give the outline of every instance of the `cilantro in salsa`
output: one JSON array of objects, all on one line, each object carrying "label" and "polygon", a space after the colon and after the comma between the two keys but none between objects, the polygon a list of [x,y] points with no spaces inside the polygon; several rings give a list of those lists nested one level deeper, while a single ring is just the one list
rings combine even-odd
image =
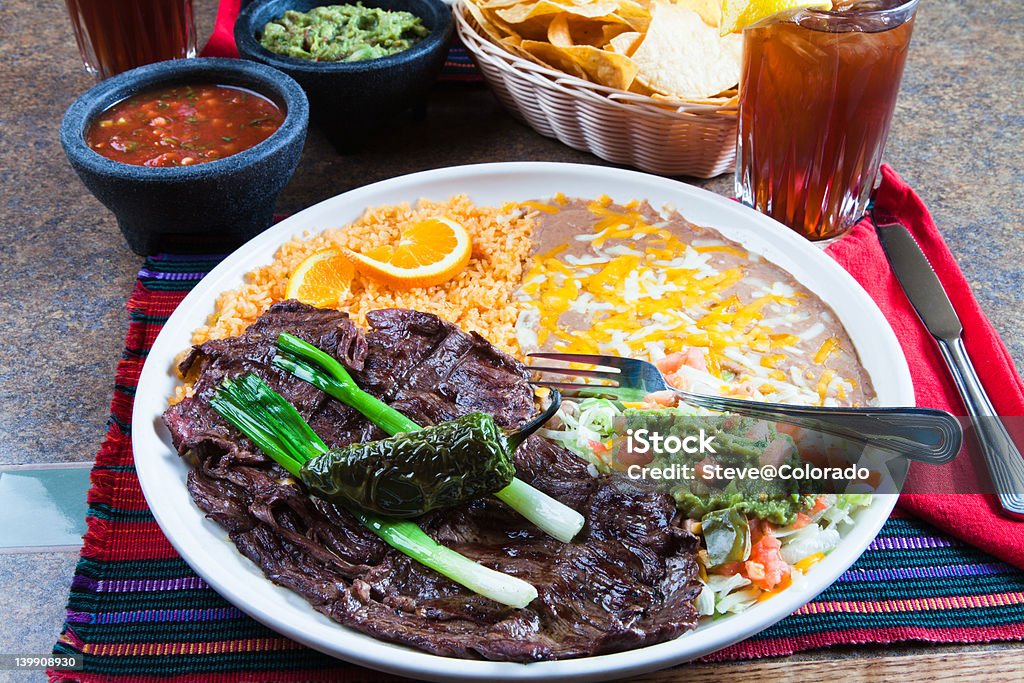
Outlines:
[{"label": "cilantro in salsa", "polygon": [[288,11],[281,17],[265,25],[259,42],[269,51],[285,56],[313,61],[338,62],[362,61],[392,55],[410,48],[430,33],[419,17],[405,11],[390,11],[358,4],[352,5],[335,5],[316,7],[307,12]]}]

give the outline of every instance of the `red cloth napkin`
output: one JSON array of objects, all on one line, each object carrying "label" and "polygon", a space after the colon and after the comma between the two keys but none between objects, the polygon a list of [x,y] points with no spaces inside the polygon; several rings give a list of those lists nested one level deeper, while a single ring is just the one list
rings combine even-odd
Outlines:
[{"label": "red cloth napkin", "polygon": [[[875,195],[875,218],[880,222],[900,222],[912,233],[937,273],[964,326],[964,343],[999,416],[1024,416],[1024,385],[1006,348],[975,299],[964,276],[921,200],[890,166],[882,166],[882,181]],[[943,409],[960,416],[967,413],[935,342],[920,321],[891,270],[870,220],[865,219],[842,239],[827,248],[827,252],[861,284],[884,313],[900,341],[909,364],[918,406]],[[1003,518],[995,495],[975,493],[904,493],[899,501],[900,508],[987,552],[1024,569],[1024,522]],[[962,454],[951,463],[941,467],[913,464],[904,489],[922,491],[949,490],[948,481],[978,481],[974,477],[988,475],[977,471],[977,461]]]},{"label": "red cloth napkin", "polygon": [[218,57],[237,58],[239,54],[236,47],[234,37],[234,26],[241,7],[241,0],[220,0],[214,29],[209,40],[200,53],[202,57]]}]

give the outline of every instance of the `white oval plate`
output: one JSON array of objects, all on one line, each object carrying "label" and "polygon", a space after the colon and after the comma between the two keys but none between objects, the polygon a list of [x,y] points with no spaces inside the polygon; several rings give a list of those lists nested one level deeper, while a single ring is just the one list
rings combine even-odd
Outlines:
[{"label": "white oval plate", "polygon": [[313,610],[302,597],[267,580],[257,566],[238,553],[222,528],[207,519],[191,500],[184,484],[187,468],[176,454],[160,417],[178,381],[172,371],[176,355],[189,346],[192,331],[204,323],[219,293],[242,284],[245,272],[271,261],[278,246],[303,232],[341,226],[358,218],[367,207],[414,201],[422,197],[438,200],[463,192],[480,205],[548,197],[559,191],[569,196],[596,197],[604,193],[621,202],[646,198],[656,207],[673,205],[691,222],[712,227],[782,267],[832,307],[848,331],[883,405],[914,405],[914,395],[909,371],[897,339],[878,308],[852,277],[816,247],[769,218],[724,197],[668,179],[631,171],[585,165],[523,162],[464,166],[423,172],[384,181],[338,195],[294,215],[262,233],[228,257],[198,284],[170,317],[155,342],[141,375],[133,411],[132,436],[136,467],[146,499],[161,529],[188,564],[228,601],[271,628],[310,647],[351,662],[387,672],[437,681],[520,680],[598,681],[655,670],[702,656],[748,637],[792,613],[828,586],[861,555],[883,524],[895,503],[895,496],[878,496],[874,503],[860,512],[857,522],[834,551],[813,569],[803,582],[737,616],[723,617],[669,642],[620,653],[570,660],[522,664],[445,658],[381,641],[335,623]]}]

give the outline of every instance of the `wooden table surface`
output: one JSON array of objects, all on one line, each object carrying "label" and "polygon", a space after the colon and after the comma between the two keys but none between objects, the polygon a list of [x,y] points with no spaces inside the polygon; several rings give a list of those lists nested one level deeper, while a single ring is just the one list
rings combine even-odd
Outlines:
[{"label": "wooden table surface", "polygon": [[[66,106],[92,84],[81,68],[62,2],[0,1],[0,83],[6,99],[0,110],[0,212],[0,292],[0,336],[18,340],[0,360],[0,464],[91,461],[102,439],[114,372],[127,323],[124,307],[142,260],[126,249],[111,215],[89,195],[68,167],[57,141],[57,126]],[[1021,214],[1024,156],[1021,144],[1023,9],[1017,0],[974,0],[961,3],[922,2],[886,159],[921,193],[986,310],[1019,365],[1024,359],[1024,268]],[[422,169],[488,161],[533,160],[603,163],[540,136],[507,116],[482,86],[449,85],[435,89],[426,121],[410,120],[371,141],[367,152],[351,157],[337,157],[320,134],[312,130],[299,170],[279,200],[279,210],[290,213],[356,186]],[[1024,681],[1024,645],[1004,643],[966,646],[907,644],[833,648],[768,660],[686,666],[635,679],[663,683],[865,680],[930,680]],[[18,595],[17,601],[0,603],[13,614],[0,629],[0,651],[47,651],[57,637],[77,553],[0,556],[0,594]],[[211,28],[215,0],[195,0],[201,33]],[[723,194],[732,194],[731,176],[706,181],[681,179]],[[24,387],[62,387],[60,392],[25,392]]]}]

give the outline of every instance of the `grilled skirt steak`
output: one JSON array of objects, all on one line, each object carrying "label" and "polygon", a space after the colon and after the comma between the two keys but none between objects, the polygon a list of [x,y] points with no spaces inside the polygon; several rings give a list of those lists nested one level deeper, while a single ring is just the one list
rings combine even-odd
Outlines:
[{"label": "grilled skirt steak", "polygon": [[527,608],[515,610],[474,594],[387,546],[342,509],[310,496],[212,409],[207,401],[222,379],[253,371],[294,404],[330,447],[385,436],[358,413],[269,365],[278,332],[288,331],[330,352],[347,366],[362,387],[425,425],[477,410],[489,412],[505,428],[520,425],[533,413],[533,395],[524,366],[475,334],[466,334],[435,316],[408,310],[379,310],[367,316],[372,330],[364,336],[344,314],[288,301],[273,306],[243,336],[197,345],[181,364],[182,371],[197,376],[194,395],[169,408],[163,416],[178,450],[193,460],[187,486],[198,506],[225,528],[240,551],[263,569],[268,578],[303,595],[313,607],[334,620],[378,638],[448,656],[524,662],[585,656],[634,648],[670,639],[694,627],[697,617],[692,602],[701,587],[695,578],[697,538],[676,525],[677,512],[672,498],[620,476],[591,477],[580,458],[544,439],[532,436],[514,455],[519,477],[585,514],[587,525],[572,543],[564,544],[544,534],[495,498],[480,499],[467,506],[432,512],[416,520],[434,539],[483,564],[531,582],[540,594]]}]

